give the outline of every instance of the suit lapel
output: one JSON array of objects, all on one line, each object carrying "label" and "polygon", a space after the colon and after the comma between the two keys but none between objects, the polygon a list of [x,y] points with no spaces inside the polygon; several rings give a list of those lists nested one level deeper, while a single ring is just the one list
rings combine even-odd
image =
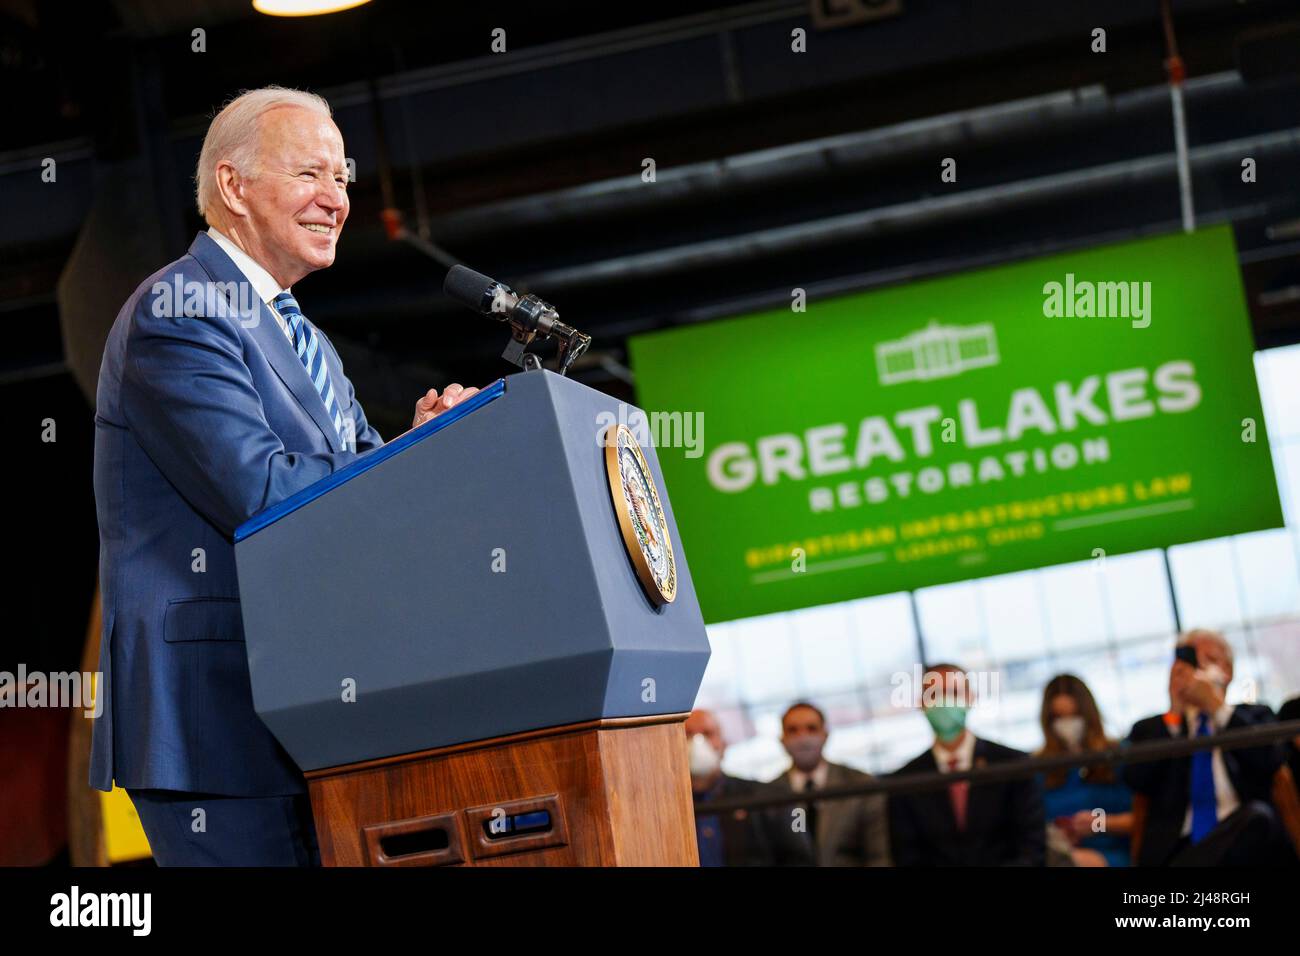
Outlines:
[{"label": "suit lapel", "polygon": [[[269,306],[258,301],[259,317],[251,333],[278,376],[291,391],[302,407],[313,419],[333,451],[341,451],[340,437],[327,413],[323,400],[288,338],[281,329]],[[322,354],[322,360],[326,362],[331,382],[338,382],[337,373],[330,365],[326,354]]]},{"label": "suit lapel", "polygon": [[[844,820],[858,806],[854,800],[835,800],[820,803],[818,811],[817,837],[829,844]],[[826,781],[827,788],[837,787],[848,783],[838,764],[829,764]]]},{"label": "suit lapel", "polygon": [[[268,306],[259,299],[255,303],[256,315],[242,309],[240,303],[226,299],[252,336],[278,376],[317,425],[332,451],[342,451],[340,437],[327,413],[321,396],[316,390],[302,362]],[[190,247],[190,253],[216,282],[244,283],[248,281],[221,248],[205,233],[199,233]],[[337,394],[339,377],[324,355]]]},{"label": "suit lapel", "polygon": [[[1191,800],[1191,780],[1192,754],[1186,754],[1174,761],[1175,782],[1184,802]],[[1171,737],[1190,739],[1196,730],[1188,720],[1185,712],[1180,712],[1177,726],[1177,733],[1173,732],[1167,723],[1165,726]]]},{"label": "suit lapel", "polygon": [[[925,791],[917,796],[927,802],[935,820],[941,824],[943,833],[950,836],[961,837],[957,828],[950,790],[947,786],[941,789]],[[936,773],[940,772],[940,766],[932,750],[926,752],[925,757],[929,764],[926,771]]]},{"label": "suit lapel", "polygon": [[[731,859],[739,860],[741,865],[747,865],[750,851],[749,842],[749,824],[748,815],[754,811],[732,810],[719,814],[718,821],[722,835],[724,860]],[[719,794],[720,799],[738,795],[729,778],[724,778],[725,782]]]},{"label": "suit lapel", "polygon": [[[796,798],[796,804],[801,802],[805,806],[811,807],[811,802],[804,802],[804,793],[795,788],[793,777],[794,768],[792,766],[786,773],[774,780],[774,784],[783,790],[787,791]],[[808,832],[806,835],[813,846],[815,855],[819,835],[824,831],[825,823],[822,815],[825,807],[831,805],[820,801],[817,807],[817,815],[816,832]],[[827,786],[833,785],[828,775]]]},{"label": "suit lapel", "polygon": [[[344,375],[341,356],[335,361],[333,344],[326,345],[324,333],[319,327],[315,327],[321,353],[328,370],[329,379],[334,391],[335,401],[339,410],[345,437],[348,433],[348,416],[344,409],[345,393],[343,389]],[[341,450],[356,450],[346,446],[339,438],[338,445]],[[329,431],[338,438],[331,421],[326,418],[330,425]],[[353,422],[353,436],[355,444],[355,422]],[[313,383],[312,390],[316,391]],[[323,400],[319,403],[323,407]],[[293,357],[297,359],[296,352]]]}]

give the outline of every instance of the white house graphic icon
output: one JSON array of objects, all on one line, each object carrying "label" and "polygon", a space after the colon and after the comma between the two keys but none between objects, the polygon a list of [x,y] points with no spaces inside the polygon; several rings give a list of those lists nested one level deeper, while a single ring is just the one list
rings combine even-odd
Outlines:
[{"label": "white house graphic icon", "polygon": [[881,342],[874,346],[880,384],[889,385],[912,381],[921,381],[955,376],[971,369],[994,366],[1000,362],[994,326],[990,323],[967,326],[940,325],[935,319],[925,328],[898,340]]}]

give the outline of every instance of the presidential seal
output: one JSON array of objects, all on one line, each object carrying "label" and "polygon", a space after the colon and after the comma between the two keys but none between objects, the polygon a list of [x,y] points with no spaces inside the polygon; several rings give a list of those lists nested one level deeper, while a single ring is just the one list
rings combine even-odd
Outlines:
[{"label": "presidential seal", "polygon": [[677,580],[674,554],[659,494],[647,462],[632,433],[626,425],[611,426],[605,433],[606,467],[612,499],[624,542],[638,577],[649,599],[658,607],[675,599]]}]

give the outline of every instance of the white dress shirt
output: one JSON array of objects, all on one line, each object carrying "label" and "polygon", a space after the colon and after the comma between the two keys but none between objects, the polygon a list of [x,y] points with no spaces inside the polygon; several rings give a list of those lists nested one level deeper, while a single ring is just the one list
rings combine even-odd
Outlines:
[{"label": "white dress shirt", "polygon": [[809,774],[796,767],[792,766],[789,772],[790,785],[795,792],[802,792],[806,786],[806,782],[810,775],[814,783],[815,789],[820,790],[826,788],[829,770],[829,764],[823,759],[813,771]]},{"label": "white dress shirt", "polygon": [[[969,771],[972,767],[976,738],[973,733],[966,731],[957,747],[953,750],[942,747],[937,740],[931,750],[941,773]],[[950,765],[955,758],[956,762],[955,766]]]},{"label": "white dress shirt", "polygon": [[279,326],[292,344],[293,338],[292,333],[283,317],[279,313],[273,303],[277,296],[290,290],[280,286],[268,271],[213,226],[207,230],[208,235],[228,254],[236,266],[252,286],[259,298],[269,307]]},{"label": "white dress shirt", "polygon": [[[1216,818],[1220,822],[1237,809],[1240,803],[1239,797],[1232,784],[1220,748],[1213,748],[1211,761],[1216,797]],[[1224,730],[1231,718],[1235,707],[1226,704],[1210,716],[1211,734]],[[1200,711],[1188,709],[1184,716],[1189,734],[1194,737]],[[1189,803],[1180,835],[1185,836],[1191,834],[1193,813],[1189,796]],[[1170,727],[1171,736],[1179,736],[1181,732],[1178,726]]]}]

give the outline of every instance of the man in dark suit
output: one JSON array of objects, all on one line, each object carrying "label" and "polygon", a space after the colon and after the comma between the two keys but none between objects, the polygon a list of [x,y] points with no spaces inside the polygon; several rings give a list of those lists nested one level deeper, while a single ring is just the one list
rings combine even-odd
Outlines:
[{"label": "man in dark suit", "polygon": [[[818,866],[890,866],[886,802],[883,793],[860,797],[807,803],[807,832],[811,834]],[[788,708],[782,719],[782,743],[792,761],[791,769],[772,781],[772,786],[805,795],[823,789],[864,783],[873,779],[869,774],[824,760],[823,752],[828,736],[825,715],[811,703],[799,702]]]},{"label": "man in dark suit", "polygon": [[[1277,743],[1231,750],[1209,749],[1179,758],[1126,765],[1123,777],[1130,788],[1147,798],[1148,804],[1137,864],[1143,866],[1178,865],[1251,865],[1284,861],[1286,849],[1282,830],[1272,803],[1273,778],[1283,758]],[[1224,698],[1233,674],[1233,649],[1220,633],[1194,629],[1179,640],[1171,668],[1169,686],[1171,705],[1169,713],[1146,718],[1134,725],[1129,739],[1135,743],[1188,736],[1211,736],[1218,732],[1276,722],[1268,706],[1247,704],[1227,705]]]},{"label": "man in dark suit", "polygon": [[[1031,778],[972,786],[968,780],[956,782],[943,789],[890,797],[889,810],[892,856],[897,866],[967,866],[1044,865],[1045,857],[1045,824],[1041,790],[1036,778]],[[897,771],[898,775],[957,772],[1026,759],[1025,753],[976,737],[965,727],[966,713],[973,702],[972,684],[963,670],[952,664],[934,664],[923,675],[920,705],[935,734],[934,746]]]},{"label": "man in dark suit", "polygon": [[[1289,766],[1295,786],[1300,789],[1300,733],[1286,741],[1283,747],[1284,757]],[[1287,722],[1300,719],[1300,697],[1293,697],[1282,704],[1277,713],[1277,719],[1281,722]]]},{"label": "man in dark suit", "polygon": [[[94,723],[89,785],[100,790],[123,786],[137,809],[156,861],[162,865],[312,865],[319,859],[304,777],[254,711],[231,536],[238,525],[384,443],[367,419],[329,339],[307,319],[288,287],[331,263],[349,208],[344,146],[327,103],[313,94],[271,87],[242,94],[216,115],[204,140],[198,168],[198,205],[210,228],[196,236],[188,253],[144,281],[120,311],[107,339],[98,382],[94,485],[100,534],[103,617],[99,662],[101,715]],[[433,389],[417,402],[414,428],[474,392],[452,384],[440,398]]]},{"label": "man in dark suit", "polygon": [[[729,811],[715,815],[696,805],[697,840],[701,866],[811,866],[815,863],[810,841],[793,826],[795,807]],[[772,793],[770,784],[728,776],[720,768],[725,744],[716,715],[701,709],[692,712],[685,725],[690,751],[690,769],[692,789],[697,804],[723,799]]]}]

